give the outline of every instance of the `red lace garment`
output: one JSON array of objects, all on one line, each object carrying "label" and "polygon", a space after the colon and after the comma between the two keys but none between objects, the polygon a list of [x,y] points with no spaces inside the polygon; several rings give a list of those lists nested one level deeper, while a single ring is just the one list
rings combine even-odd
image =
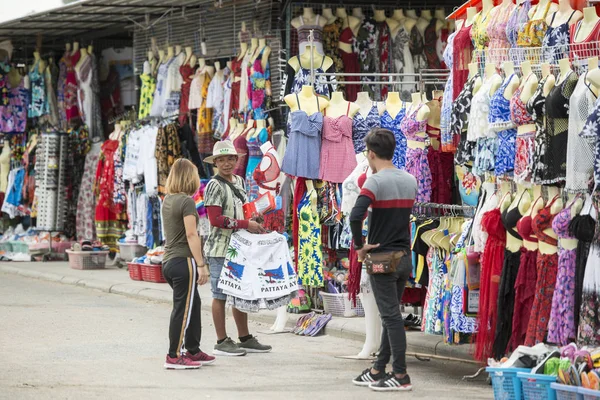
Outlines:
[{"label": "red lace garment", "polygon": [[190,91],[191,84],[195,70],[194,68],[187,64],[183,64],[179,70],[182,77],[183,81],[181,88],[181,95],[179,113],[179,121],[181,125],[186,124],[184,123],[188,120],[189,106],[188,107]]},{"label": "red lace garment", "polygon": [[455,35],[453,43],[453,61],[452,70],[453,78],[452,76],[453,84],[453,102],[461,91],[468,79],[468,64],[471,62],[473,47],[470,33],[472,25],[468,27],[463,27]]},{"label": "red lace garment", "polygon": [[475,359],[484,362],[492,355],[492,347],[495,335],[496,322],[497,318],[497,302],[500,278],[504,259],[504,254],[506,242],[506,231],[502,223],[500,210],[496,208],[484,214],[481,223],[482,229],[489,234],[481,260],[481,269],[480,292],[478,319],[479,330],[475,338]]},{"label": "red lace garment", "polygon": [[64,90],[64,97],[66,117],[68,122],[80,116],[78,105],[78,87],[79,87],[76,76],[75,68],[81,56],[80,52],[76,51],[71,57],[67,57],[66,60],[67,71]]}]

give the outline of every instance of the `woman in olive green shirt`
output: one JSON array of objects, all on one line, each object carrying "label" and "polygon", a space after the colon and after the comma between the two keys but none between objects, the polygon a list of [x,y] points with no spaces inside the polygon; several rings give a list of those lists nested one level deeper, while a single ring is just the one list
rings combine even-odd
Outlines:
[{"label": "woman in olive green shirt", "polygon": [[197,284],[203,285],[208,282],[209,273],[202,254],[202,242],[197,232],[198,216],[192,195],[198,190],[200,183],[197,167],[187,159],[177,159],[171,169],[166,184],[167,194],[162,205],[162,214],[166,241],[163,265],[163,275],[173,290],[173,311],[171,315],[169,331],[170,346],[164,367],[168,369],[196,369],[202,365],[214,362],[215,358],[201,351],[199,346],[201,337],[201,307]]}]

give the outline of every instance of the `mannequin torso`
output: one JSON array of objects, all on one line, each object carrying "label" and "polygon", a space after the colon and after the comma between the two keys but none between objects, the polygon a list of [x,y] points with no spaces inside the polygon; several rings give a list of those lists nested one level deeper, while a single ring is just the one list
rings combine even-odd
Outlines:
[{"label": "mannequin torso", "polygon": [[317,99],[314,93],[312,86],[304,85],[297,96],[294,94],[287,95],[284,100],[292,112],[300,110],[304,111],[309,116],[325,109],[329,104],[328,100],[321,98]]},{"label": "mannequin torso", "polygon": [[355,103],[350,102],[345,100],[342,93],[343,92],[333,92],[329,105],[325,108],[324,113],[327,117],[335,118],[346,115],[351,119],[361,108]]},{"label": "mannequin torso", "polygon": [[575,35],[572,41],[574,43],[578,43],[586,41],[594,30],[597,24],[600,19],[597,14],[595,7],[587,7],[583,9],[583,19],[580,25],[576,31],[575,30]]}]

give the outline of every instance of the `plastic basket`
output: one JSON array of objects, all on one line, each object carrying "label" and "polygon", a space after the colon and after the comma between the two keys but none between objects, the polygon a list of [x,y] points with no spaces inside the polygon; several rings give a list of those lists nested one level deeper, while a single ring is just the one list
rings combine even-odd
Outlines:
[{"label": "plastic basket", "polygon": [[587,388],[580,387],[579,390],[578,390],[584,400],[596,400],[600,399],[600,391],[589,389],[585,389]]},{"label": "plastic basket", "polygon": [[579,387],[560,384],[558,383],[551,383],[550,387],[556,391],[556,400],[583,400],[583,395],[579,393]]},{"label": "plastic basket", "polygon": [[526,373],[519,372],[517,375],[522,383],[523,395],[522,400],[556,400],[556,391],[549,385],[556,382],[556,377],[547,375]]},{"label": "plastic basket", "polygon": [[119,243],[119,256],[121,260],[128,262],[138,257],[140,257],[146,254],[147,248],[138,244],[134,243]]},{"label": "plastic basket", "polygon": [[320,294],[323,300],[324,311],[334,316],[347,317],[354,317],[358,316],[360,317],[364,316],[364,310],[358,297],[356,301],[356,307],[353,306],[353,302],[349,299],[347,293],[339,294],[320,292]]},{"label": "plastic basket", "polygon": [[29,244],[25,242],[17,241],[14,241],[10,242],[11,247],[11,251],[14,253],[20,253],[29,254]]},{"label": "plastic basket", "polygon": [[11,243],[7,242],[3,242],[1,243],[0,244],[0,251],[9,252],[13,251],[12,250],[12,246]]},{"label": "plastic basket", "polygon": [[68,255],[69,262],[69,266],[74,269],[88,270],[89,269],[101,269],[105,268],[107,255],[109,254],[109,251],[90,251],[92,252],[84,251],[79,251],[65,250]]},{"label": "plastic basket", "polygon": [[132,280],[141,281],[143,280],[141,270],[141,265],[136,263],[127,263],[129,275]]},{"label": "plastic basket", "polygon": [[520,368],[507,368],[487,367],[486,370],[488,373],[492,382],[493,391],[495,400],[522,400],[522,385],[520,379],[516,377],[518,372],[522,372],[527,373],[531,371],[530,369]]},{"label": "plastic basket", "polygon": [[142,280],[147,282],[162,283],[167,283],[162,273],[162,265],[155,265],[139,264],[141,272]]},{"label": "plastic basket", "polygon": [[[37,254],[44,253],[48,252],[49,248],[49,243],[36,243],[29,245],[29,250],[30,254]],[[52,242],[52,252],[57,253],[64,253],[72,247],[73,242]]]}]

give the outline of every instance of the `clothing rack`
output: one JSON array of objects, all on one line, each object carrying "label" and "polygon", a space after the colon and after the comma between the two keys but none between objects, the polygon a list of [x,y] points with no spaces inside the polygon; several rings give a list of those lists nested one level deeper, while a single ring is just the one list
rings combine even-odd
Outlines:
[{"label": "clothing rack", "polygon": [[413,215],[420,215],[436,217],[451,216],[456,216],[473,217],[476,210],[475,206],[445,204],[433,203],[414,203],[413,208]]}]

